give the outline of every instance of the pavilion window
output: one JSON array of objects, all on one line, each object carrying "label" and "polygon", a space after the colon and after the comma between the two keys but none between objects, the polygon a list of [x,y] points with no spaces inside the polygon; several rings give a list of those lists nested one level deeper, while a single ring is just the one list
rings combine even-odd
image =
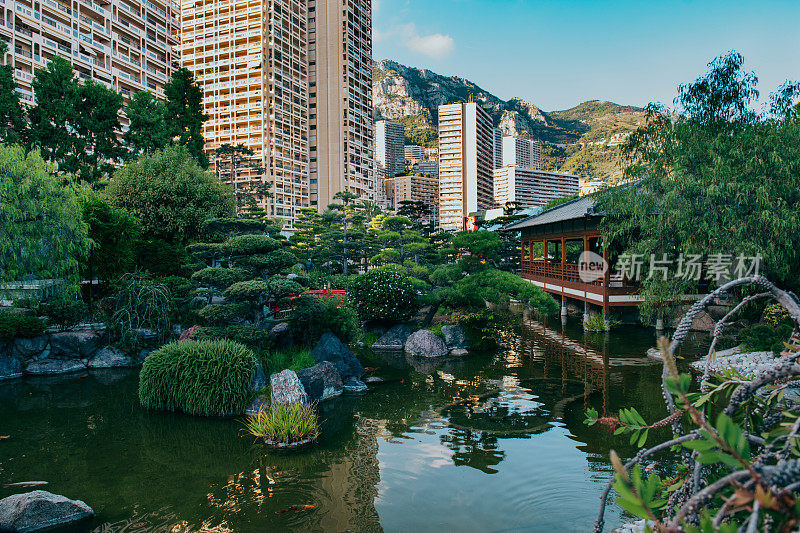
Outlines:
[{"label": "pavilion window", "polygon": [[534,241],[530,243],[530,257],[532,261],[544,261],[544,248],[543,241]]}]

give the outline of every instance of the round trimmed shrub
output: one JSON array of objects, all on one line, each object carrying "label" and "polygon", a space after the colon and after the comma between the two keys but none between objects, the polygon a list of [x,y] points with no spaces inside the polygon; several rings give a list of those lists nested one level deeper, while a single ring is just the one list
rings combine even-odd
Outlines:
[{"label": "round trimmed shrub", "polygon": [[1,312],[0,315],[0,340],[9,340],[17,337],[30,338],[41,335],[45,329],[45,323],[38,317]]},{"label": "round trimmed shrub", "polygon": [[294,339],[300,344],[310,346],[317,342],[325,332],[331,332],[343,342],[348,343],[355,339],[360,331],[360,326],[356,312],[351,308],[341,304],[338,300],[330,298],[323,299],[312,296],[303,296],[293,300],[293,308],[291,325]]},{"label": "round trimmed shrub", "polygon": [[417,293],[409,276],[399,269],[386,268],[372,270],[352,281],[350,289],[350,296],[353,306],[361,318],[366,321],[393,322],[401,322],[410,318],[416,313],[419,307]]},{"label": "round trimmed shrub", "polygon": [[213,416],[222,416],[242,413],[250,397],[250,386],[256,367],[256,360],[253,352],[244,345],[228,340],[175,341],[163,346],[147,357],[140,373],[139,396],[141,403],[145,408],[172,411],[181,411],[190,415]]}]

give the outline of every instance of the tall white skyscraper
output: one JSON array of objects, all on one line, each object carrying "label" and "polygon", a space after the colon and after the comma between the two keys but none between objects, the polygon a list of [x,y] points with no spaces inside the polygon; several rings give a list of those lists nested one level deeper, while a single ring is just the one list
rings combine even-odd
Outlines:
[{"label": "tall white skyscraper", "polygon": [[405,133],[403,125],[393,121],[385,120],[375,121],[375,158],[380,168],[385,169],[385,178],[391,178],[399,175],[404,171],[405,165]]},{"label": "tall white skyscraper", "polygon": [[513,137],[514,136],[504,136],[502,140],[502,164],[499,166],[516,166],[524,168],[541,169],[541,143],[537,140],[531,140]]},{"label": "tall white skyscraper", "polygon": [[459,230],[463,228],[465,218],[470,212],[491,208],[494,202],[493,196],[494,136],[491,118],[485,110],[475,103],[458,103],[439,106],[439,165],[440,227],[445,230]]}]

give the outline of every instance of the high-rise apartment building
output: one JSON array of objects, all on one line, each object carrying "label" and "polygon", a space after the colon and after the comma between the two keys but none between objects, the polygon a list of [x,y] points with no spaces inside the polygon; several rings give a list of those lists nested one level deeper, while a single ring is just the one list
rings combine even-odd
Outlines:
[{"label": "high-rise apartment building", "polygon": [[498,128],[494,128],[492,131],[492,146],[493,168],[499,168],[503,166],[503,135],[502,131]]},{"label": "high-rise apartment building", "polygon": [[405,142],[405,131],[403,125],[396,122],[385,120],[375,121],[375,157],[380,169],[384,169],[384,178],[391,178],[403,173],[405,166],[405,154],[404,150]]},{"label": "high-rise apartment building", "polygon": [[521,209],[544,206],[551,200],[579,193],[579,179],[577,175],[565,173],[551,172],[516,166],[505,166],[494,170],[494,192],[496,204],[503,207],[510,203]]},{"label": "high-rise apartment building", "polygon": [[34,101],[32,82],[35,71],[45,67],[54,56],[59,55],[69,60],[77,74],[83,80],[91,79],[121,93],[127,99],[137,92],[147,90],[157,98],[164,99],[163,85],[171,78],[177,55],[173,49],[178,43],[178,6],[170,0],[112,0],[99,3],[92,0],[69,1],[57,0],[16,0],[5,4],[5,8],[0,11],[0,37],[8,43],[9,51],[4,62],[13,66],[15,79],[22,104],[32,105]]},{"label": "high-rise apartment building", "polygon": [[[242,165],[239,172],[222,178],[230,181],[239,193],[255,195],[257,201],[270,215],[290,223],[301,209],[309,206],[308,68],[306,4],[295,0],[254,0],[248,1],[182,0],[182,62],[195,76],[204,93],[203,108],[210,118],[202,127],[207,150],[214,161],[213,152],[222,145],[242,145],[254,152],[249,165]],[[271,183],[272,199],[257,191],[257,185],[263,182]]]},{"label": "high-rise apartment building", "polygon": [[406,145],[404,148],[405,160],[410,163],[425,159],[426,154],[426,150],[423,146],[415,145]]},{"label": "high-rise apartment building", "polygon": [[[331,203],[336,192],[348,190],[373,200],[375,192],[371,83],[371,12],[369,0],[182,0],[182,63],[193,72],[204,93],[203,110],[211,117],[204,126],[206,149],[212,157],[215,150],[224,144],[243,145],[255,153],[230,179],[240,193],[253,195],[271,216],[282,219],[290,226],[302,208],[312,206],[321,210]],[[272,199],[264,194],[258,186],[261,182],[271,184]]]},{"label": "high-rise apartment building", "polygon": [[422,219],[427,223],[437,223],[439,216],[439,180],[435,178],[424,177],[415,175],[405,175],[386,179],[385,181],[387,198],[389,203],[389,208],[395,210],[399,208],[402,201],[418,201],[422,202],[431,209],[431,215]]},{"label": "high-rise apartment building", "polygon": [[541,169],[541,146],[539,140],[533,140],[518,138],[511,136],[504,136],[502,140],[502,164],[499,166],[507,166],[511,165],[526,168],[537,169]]},{"label": "high-rise apartment building", "polygon": [[494,202],[493,193],[494,137],[491,116],[475,102],[444,105],[438,107],[439,121],[439,151],[440,227],[444,230],[458,230],[463,228],[465,217],[471,212],[491,208]]},{"label": "high-rise apartment building", "polygon": [[372,98],[372,19],[371,0],[306,0],[308,5],[310,161],[311,205],[323,209],[330,203],[337,192],[346,190],[359,195],[362,199],[375,200],[374,132]]}]

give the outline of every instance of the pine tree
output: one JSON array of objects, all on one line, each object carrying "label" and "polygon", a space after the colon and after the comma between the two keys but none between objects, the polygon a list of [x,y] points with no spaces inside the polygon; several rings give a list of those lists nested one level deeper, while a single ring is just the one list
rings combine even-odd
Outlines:
[{"label": "pine tree", "polygon": [[130,122],[129,129],[123,134],[123,140],[129,151],[129,158],[134,159],[143,154],[150,154],[169,144],[169,138],[165,122],[165,104],[154,99],[151,93],[147,91],[140,91],[133,95],[127,108],[127,116]]},{"label": "pine tree", "polygon": [[165,118],[170,138],[187,147],[190,153],[204,169],[208,168],[210,162],[204,151],[205,140],[202,135],[202,125],[210,117],[202,112],[202,90],[195,82],[193,74],[187,68],[180,68],[173,74],[172,79],[163,87],[167,98]]}]

